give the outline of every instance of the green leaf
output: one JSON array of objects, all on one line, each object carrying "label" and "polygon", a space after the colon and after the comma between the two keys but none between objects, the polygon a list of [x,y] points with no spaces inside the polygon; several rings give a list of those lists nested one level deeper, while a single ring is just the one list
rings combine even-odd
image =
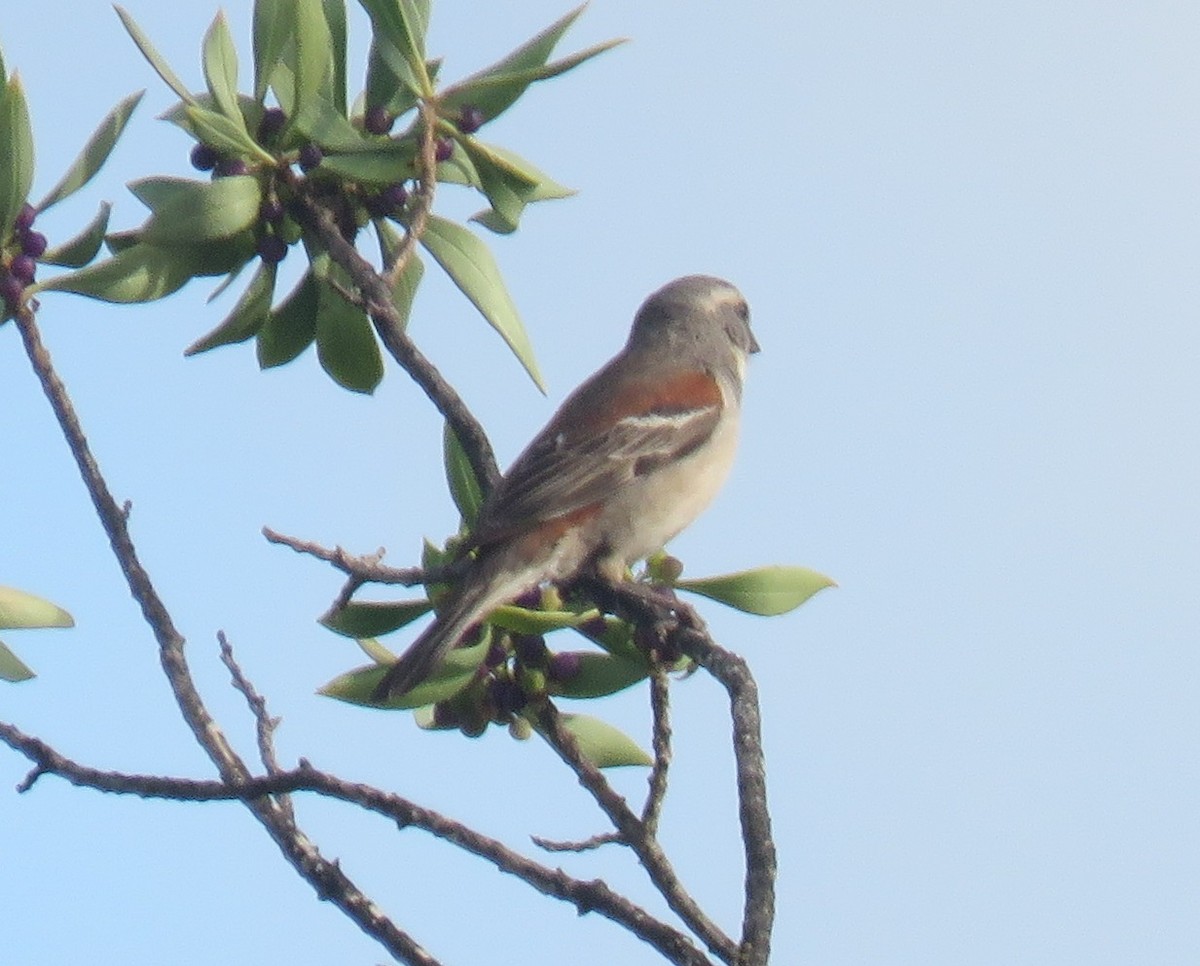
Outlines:
[{"label": "green leaf", "polygon": [[452,114],[465,105],[477,107],[490,122],[514,103],[531,83],[563,72],[625,41],[620,39],[604,42],[551,65],[546,63],[555,46],[587,6],[582,4],[497,62],[445,90],[438,101],[444,114]]},{"label": "green leaf", "polygon": [[74,627],[74,620],[70,614],[57,605],[45,599],[11,587],[0,586],[0,629],[17,629],[60,627]]},{"label": "green leaf", "polygon": [[382,666],[389,666],[397,660],[397,655],[373,637],[357,638],[356,642],[360,648],[376,664]]},{"label": "green leaf", "polygon": [[331,630],[344,636],[356,638],[371,638],[390,633],[415,621],[433,609],[430,600],[422,599],[413,601],[391,602],[348,602],[335,613],[328,613],[319,620],[321,624]]},{"label": "green leaf", "polygon": [[380,106],[397,118],[417,106],[419,92],[419,85],[407,63],[390,43],[380,44],[373,39],[370,45],[365,90],[365,103],[368,107]]},{"label": "green leaf", "polygon": [[127,97],[117,104],[102,121],[58,184],[38,204],[39,211],[44,211],[77,191],[93,178],[108,158],[130,118],[145,92],[141,91]]},{"label": "green leaf", "polygon": [[676,588],[699,594],[745,612],[765,616],[776,616],[795,609],[820,590],[837,585],[831,578],[807,568],[796,566],[768,566],[730,574],[698,579],[680,580],[675,583]]},{"label": "green leaf", "polygon": [[34,169],[34,149],[28,109],[19,76],[14,74],[7,83],[3,97],[0,101],[0,245],[6,240],[31,188]]},{"label": "green leaf", "polygon": [[345,117],[347,110],[347,14],[344,0],[323,0],[324,13],[327,24],[331,42],[332,75],[330,79],[333,106],[341,116]]},{"label": "green leaf", "polygon": [[414,249],[409,255],[407,262],[401,270],[392,289],[392,302],[402,323],[406,326],[410,316],[416,293],[424,274],[424,265]]},{"label": "green leaf", "polygon": [[202,49],[202,63],[208,89],[220,111],[226,118],[244,127],[245,122],[238,104],[238,66],[235,46],[223,11],[218,12],[204,38]]},{"label": "green leaf", "polygon": [[489,623],[520,634],[546,634],[559,629],[577,627],[600,616],[598,611],[594,609],[582,612],[554,610],[534,610],[512,605],[503,605],[494,609],[488,617]]},{"label": "green leaf", "polygon": [[549,689],[551,694],[572,698],[589,699],[605,696],[621,691],[645,679],[649,673],[645,661],[637,662],[594,651],[572,652],[579,663],[577,672],[566,680],[550,679]]},{"label": "green leaf", "polygon": [[148,38],[126,10],[118,5],[114,9],[131,37],[143,55],[164,82],[173,89],[182,100],[191,102],[194,98],[192,94],[157,51]]},{"label": "green leaf", "polygon": [[544,392],[545,388],[528,337],[491,253],[480,239],[463,226],[431,214],[421,242],[448,275],[510,347],[539,389]]},{"label": "green leaf", "polygon": [[443,453],[447,479],[452,498],[465,524],[469,527],[473,526],[483,502],[483,490],[452,426],[448,422],[444,424],[443,441]]},{"label": "green leaf", "polygon": [[235,122],[225,115],[190,102],[184,108],[187,125],[203,143],[223,154],[239,157],[246,157],[264,164],[274,164],[274,157],[257,143],[249,134],[244,123]]},{"label": "green leaf", "polygon": [[152,301],[168,295],[182,287],[194,273],[194,266],[185,253],[163,249],[147,244],[135,244],[118,252],[114,257],[76,271],[56,276],[35,286],[37,290],[66,291],[116,303],[138,303]]},{"label": "green leaf", "polygon": [[384,44],[392,45],[407,65],[417,87],[417,94],[432,95],[433,91],[425,60],[425,37],[428,27],[429,4],[415,2],[411,0],[359,0],[371,18],[375,42],[383,52]]},{"label": "green leaf", "polygon": [[323,171],[333,172],[349,180],[369,185],[384,186],[411,179],[414,175],[415,144],[410,140],[397,140],[379,141],[367,148],[346,153],[330,154],[323,159],[321,167]]},{"label": "green leaf", "polygon": [[273,310],[258,333],[256,346],[259,365],[263,369],[282,365],[295,359],[315,340],[317,328],[318,296],[318,284],[310,272],[306,272],[302,279],[282,303]]},{"label": "green leaf", "polygon": [[570,197],[577,193],[555,181],[515,153],[493,145],[486,145],[470,137],[462,142],[475,170],[474,179],[493,207],[473,216],[472,220],[497,233],[508,234],[515,230],[526,205],[537,201]]},{"label": "green leaf", "polygon": [[187,348],[184,355],[191,356],[219,346],[241,342],[255,335],[266,321],[273,297],[277,265],[263,262],[230,313],[217,328]]},{"label": "green leaf", "polygon": [[340,385],[349,390],[371,394],[382,379],[383,371],[382,357],[371,324],[363,310],[346,302],[334,289],[327,285],[319,285],[316,333],[318,358],[323,369]]},{"label": "green leaf", "polygon": [[563,713],[560,716],[564,729],[574,736],[582,756],[599,768],[630,766],[648,766],[653,764],[653,759],[630,738],[618,729],[599,719],[585,715]]},{"label": "green leaf", "polygon": [[4,643],[0,641],[0,679],[11,682],[18,682],[30,679],[35,676],[34,672],[17,657]]},{"label": "green leaf", "polygon": [[253,45],[255,72],[254,98],[259,102],[263,102],[288,43],[292,36],[293,24],[289,11],[291,0],[255,0],[253,19]]},{"label": "green leaf", "polygon": [[478,667],[487,655],[489,643],[486,639],[475,646],[452,650],[439,669],[424,682],[405,694],[381,703],[373,700],[372,695],[389,668],[376,664],[360,667],[339,676],[319,689],[317,693],[362,706],[408,709],[420,707],[442,701],[454,696],[472,681]]},{"label": "green leaf", "polygon": [[103,242],[112,206],[107,202],[102,202],[95,218],[75,237],[46,251],[38,260],[42,263],[72,268],[77,268],[85,265],[95,258]]},{"label": "green leaf", "polygon": [[292,124],[307,134],[318,117],[332,108],[326,96],[329,92],[333,72],[332,49],[333,42],[324,9],[324,0],[295,0],[295,39],[296,51],[294,81],[294,112]]},{"label": "green leaf", "polygon": [[262,199],[261,186],[257,178],[248,175],[221,178],[208,182],[169,178],[149,178],[130,184],[130,190],[153,209],[153,215],[143,230],[142,237],[148,244],[190,246],[208,241],[228,238],[249,228],[256,223]]}]

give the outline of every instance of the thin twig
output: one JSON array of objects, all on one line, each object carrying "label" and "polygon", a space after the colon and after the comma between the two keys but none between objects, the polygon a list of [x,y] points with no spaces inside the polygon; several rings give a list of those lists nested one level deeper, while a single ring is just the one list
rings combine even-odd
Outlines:
[{"label": "thin twig", "polygon": [[719,959],[727,963],[735,962],[737,946],[703,911],[683,886],[657,840],[647,834],[642,822],[629,808],[624,798],[611,787],[601,772],[581,754],[575,739],[565,728],[557,711],[548,700],[537,712],[537,728],[561,759],[575,772],[580,783],[591,795],[613,824],[623,841],[634,851],[654,885],[670,907]]},{"label": "thin twig", "polygon": [[426,582],[425,570],[416,567],[402,568],[389,567],[380,563],[383,553],[382,549],[371,555],[360,556],[351,554],[340,547],[328,548],[316,543],[280,533],[268,527],[264,527],[262,533],[268,542],[288,547],[299,553],[311,556],[326,562],[362,583],[369,582],[385,584],[396,584],[409,587]]},{"label": "thin twig", "polygon": [[[224,631],[217,634],[221,659],[230,673],[232,685],[244,698],[256,724],[256,736],[260,760],[269,774],[276,775],[284,771],[278,761],[274,744],[274,734],[280,723],[280,719],[269,714],[265,699],[259,694],[234,657],[232,645],[228,641]],[[295,826],[295,815],[290,796],[280,795],[274,798],[290,823]]]},{"label": "thin twig", "polygon": [[409,336],[392,300],[392,289],[376,270],[342,234],[331,212],[301,190],[297,182],[298,205],[295,211],[304,228],[316,235],[335,263],[344,269],[362,296],[362,301],[385,348],[423,391],[455,431],[474,472],[485,490],[489,490],[500,476],[492,448],[481,426],[457,392],[417,347]]},{"label": "thin twig", "polygon": [[56,775],[74,785],[114,793],[180,801],[264,801],[298,792],[310,792],[361,807],[394,821],[401,827],[416,827],[490,862],[502,871],[513,875],[548,896],[572,903],[580,913],[596,912],[628,929],[656,949],[670,962],[693,966],[711,963],[684,934],[664,924],[599,880],[580,880],[526,858],[499,842],[441,814],[371,786],[350,782],[309,766],[233,783],[102,771],[75,763],[36,737],[26,735],[10,724],[0,722],[0,740],[29,758],[35,766],[19,788],[26,792],[42,775]]},{"label": "thin twig", "polygon": [[725,687],[730,700],[740,819],[746,869],[742,937],[737,956],[738,966],[764,966],[769,962],[771,933],[774,925],[777,861],[768,808],[757,685],[744,659],[718,646],[707,632],[706,625],[692,606],[680,600],[666,600],[641,585],[594,580],[588,586],[607,606],[637,622],[658,627],[681,651],[694,659]]},{"label": "thin twig", "polygon": [[[74,407],[45,347],[32,312],[26,306],[16,314],[16,322],[33,369],[54,412],[130,590],[159,645],[160,661],[185,722],[226,783],[235,783],[249,779],[249,771],[209,713],[196,688],[184,654],[184,641],[139,559],[128,529],[127,516],[112,496],[92,454]],[[321,897],[332,901],[365,932],[381,943],[393,956],[408,963],[436,966],[436,960],[381,912],[335,864],[323,858],[313,843],[289,821],[279,805],[267,799],[246,803],[294,867]]]},{"label": "thin twig", "polygon": [[418,107],[418,151],[416,159],[417,187],[410,210],[408,227],[404,237],[385,268],[383,279],[389,289],[393,288],[414,252],[416,244],[424,234],[432,207],[436,186],[436,110],[423,100]]}]

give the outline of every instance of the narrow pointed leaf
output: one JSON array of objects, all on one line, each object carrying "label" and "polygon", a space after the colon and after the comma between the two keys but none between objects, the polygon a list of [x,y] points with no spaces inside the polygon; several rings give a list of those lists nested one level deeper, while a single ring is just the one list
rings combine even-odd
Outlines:
[{"label": "narrow pointed leaf", "polygon": [[0,641],[0,680],[11,682],[19,682],[35,677],[35,673],[16,656],[4,643]]},{"label": "narrow pointed leaf", "polygon": [[72,268],[78,268],[88,263],[94,259],[103,243],[112,206],[107,202],[102,202],[96,216],[88,226],[73,238],[46,251],[38,260],[42,263]]},{"label": "narrow pointed leaf", "polygon": [[316,120],[326,109],[326,97],[333,71],[332,58],[332,39],[323,7],[323,0],[295,0],[295,38],[296,52],[294,82],[294,110],[293,123],[299,130],[308,133]]},{"label": "narrow pointed leaf", "polygon": [[32,184],[34,168],[34,147],[26,100],[19,77],[14,74],[9,80],[0,103],[0,244],[6,239],[16,218],[27,198]]},{"label": "narrow pointed leaf", "polygon": [[447,89],[439,100],[439,105],[443,111],[451,112],[468,105],[478,108],[489,121],[501,114],[523,95],[531,84],[557,76],[623,43],[622,38],[600,43],[556,62],[529,69],[479,75]]},{"label": "narrow pointed leaf", "polygon": [[795,566],[769,566],[730,574],[705,578],[676,581],[675,587],[707,597],[748,613],[764,616],[776,616],[790,611],[801,605],[820,590],[837,585],[831,578],[807,568]]},{"label": "narrow pointed leaf", "polygon": [[347,16],[345,0],[323,0],[323,8],[331,43],[332,74],[330,80],[333,106],[341,116],[345,116],[347,109]]},{"label": "narrow pointed leaf", "polygon": [[244,124],[232,120],[222,114],[195,104],[186,104],[184,111],[188,126],[204,144],[223,154],[236,157],[244,157],[264,164],[274,164],[274,158],[251,137]]},{"label": "narrow pointed leaf", "polygon": [[425,599],[412,601],[390,602],[349,602],[334,613],[327,614],[320,619],[320,624],[335,632],[352,638],[372,638],[390,633],[415,621],[432,610],[432,603]]},{"label": "narrow pointed leaf", "polygon": [[190,356],[219,346],[241,342],[255,335],[265,322],[269,312],[274,290],[277,265],[260,262],[259,268],[241,297],[225,320],[215,329],[185,350],[185,355]]},{"label": "narrow pointed leaf", "polygon": [[39,210],[43,211],[74,193],[92,179],[106,161],[145,92],[140,91],[125,98],[112,109],[93,133],[84,147],[60,181],[37,206]]},{"label": "narrow pointed leaf", "polygon": [[383,371],[382,359],[373,329],[363,310],[349,304],[329,286],[321,285],[318,292],[319,308],[317,315],[316,338],[318,358],[323,369],[340,385],[353,391],[372,393],[382,379]]},{"label": "narrow pointed leaf", "polygon": [[599,719],[586,715],[562,714],[561,719],[565,730],[572,734],[578,744],[580,753],[595,766],[601,768],[629,766],[648,766],[653,764],[653,759],[630,738],[618,729]]},{"label": "narrow pointed leaf", "polygon": [[431,214],[421,242],[459,288],[507,343],[539,389],[546,391],[526,332],[492,255],[484,243],[464,226]]},{"label": "narrow pointed leaf", "polygon": [[252,26],[255,77],[254,98],[261,103],[264,99],[291,34],[292,24],[288,11],[290,0],[255,0]]},{"label": "narrow pointed leaf", "polygon": [[551,679],[549,686],[550,693],[564,697],[591,699],[619,692],[645,679],[649,672],[645,661],[638,662],[616,657],[609,654],[591,652],[572,652],[578,670],[565,680]]},{"label": "narrow pointed leaf", "polygon": [[384,44],[390,43],[405,61],[416,84],[418,94],[432,93],[430,80],[425,63],[424,43],[428,22],[428,7],[408,0],[359,0],[361,4],[368,13],[372,21],[376,42],[380,44],[381,51]]},{"label": "narrow pointed leaf", "polygon": [[495,609],[488,617],[488,623],[522,634],[546,634],[556,630],[577,627],[599,617],[599,612],[594,609],[582,612],[555,610],[536,610],[524,608],[514,605],[504,605]]},{"label": "narrow pointed leaf", "polygon": [[149,185],[159,194],[153,206],[154,214],[143,230],[143,239],[151,244],[189,246],[208,241],[228,238],[253,226],[257,220],[262,198],[260,182],[252,176],[244,175],[204,182],[181,179],[147,179],[129,186],[144,200]]},{"label": "narrow pointed leaf", "polygon": [[356,638],[356,643],[360,648],[376,665],[389,666],[397,660],[397,655],[376,639],[372,637]]},{"label": "narrow pointed leaf", "polygon": [[220,112],[229,120],[244,127],[245,123],[238,104],[238,66],[235,46],[223,11],[218,11],[204,39],[202,50],[202,63],[208,89]]},{"label": "narrow pointed leaf", "polygon": [[389,140],[363,150],[327,155],[322,162],[322,170],[332,172],[357,182],[380,187],[411,179],[414,175],[415,144],[410,140],[394,141]]},{"label": "narrow pointed leaf", "polygon": [[282,365],[293,360],[303,352],[316,338],[318,303],[318,285],[312,274],[308,272],[281,304],[274,309],[258,333],[256,346],[259,365],[263,369]]},{"label": "narrow pointed leaf", "polygon": [[337,677],[318,690],[319,694],[358,705],[404,709],[417,708],[453,697],[472,680],[479,665],[486,657],[489,645],[486,640],[476,645],[451,651],[439,669],[426,681],[404,694],[381,704],[371,697],[387,671],[387,667],[376,664],[360,667]]},{"label": "narrow pointed leaf", "polygon": [[56,276],[35,286],[37,290],[66,291],[116,303],[140,303],[159,299],[179,289],[194,274],[191,263],[184,254],[145,244],[135,244],[120,251],[113,257],[74,272]]},{"label": "narrow pointed leaf", "polygon": [[444,424],[443,439],[443,456],[448,485],[454,502],[461,515],[464,524],[469,528],[473,526],[483,502],[483,488],[478,480],[457,436],[449,422]]},{"label": "narrow pointed leaf", "polygon": [[0,628],[9,629],[23,628],[74,627],[74,620],[69,613],[51,601],[12,587],[0,586]]},{"label": "narrow pointed leaf", "polygon": [[193,101],[193,95],[158,52],[148,38],[126,10],[119,6],[115,6],[115,10],[129,34],[143,55],[164,82],[173,89],[183,101]]}]

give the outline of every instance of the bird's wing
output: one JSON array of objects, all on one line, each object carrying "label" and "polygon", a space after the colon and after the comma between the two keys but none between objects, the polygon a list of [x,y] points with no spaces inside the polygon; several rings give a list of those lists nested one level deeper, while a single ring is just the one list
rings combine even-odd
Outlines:
[{"label": "bird's wing", "polygon": [[617,375],[610,366],[600,371],[568,398],[553,419],[518,458],[484,505],[475,533],[476,545],[485,546],[600,503],[623,485],[697,449],[709,439],[719,419],[725,401],[718,381],[707,371],[689,370],[661,379]]}]

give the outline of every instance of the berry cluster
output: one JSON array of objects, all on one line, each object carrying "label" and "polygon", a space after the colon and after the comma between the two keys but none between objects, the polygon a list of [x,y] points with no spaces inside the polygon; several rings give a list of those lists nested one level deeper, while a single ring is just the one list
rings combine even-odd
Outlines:
[{"label": "berry cluster", "polygon": [[12,237],[15,244],[6,248],[3,258],[0,262],[0,298],[8,313],[15,312],[24,291],[35,279],[37,259],[45,252],[47,245],[46,236],[32,229],[37,213],[32,205],[26,202],[14,221]]}]

